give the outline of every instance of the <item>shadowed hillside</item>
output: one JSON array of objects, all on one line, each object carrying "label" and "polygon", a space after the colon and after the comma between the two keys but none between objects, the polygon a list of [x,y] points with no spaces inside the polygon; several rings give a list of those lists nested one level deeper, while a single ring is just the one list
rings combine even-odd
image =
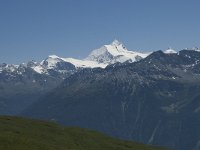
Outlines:
[{"label": "shadowed hillside", "polygon": [[3,150],[161,150],[161,148],[157,148],[136,143],[118,140],[104,135],[100,133],[79,128],[71,127],[64,127],[54,123],[49,122],[26,119],[15,117],[10,117],[4,116],[0,118],[0,149]]}]

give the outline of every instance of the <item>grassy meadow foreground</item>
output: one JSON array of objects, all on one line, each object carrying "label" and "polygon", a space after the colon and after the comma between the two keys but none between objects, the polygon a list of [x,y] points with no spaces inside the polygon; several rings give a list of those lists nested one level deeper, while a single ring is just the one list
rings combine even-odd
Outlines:
[{"label": "grassy meadow foreground", "polygon": [[160,148],[154,147],[132,142],[124,141],[112,138],[97,132],[79,128],[71,127],[64,127],[52,122],[40,121],[28,119],[21,118],[17,117],[1,116],[0,119],[0,150],[163,150]]}]

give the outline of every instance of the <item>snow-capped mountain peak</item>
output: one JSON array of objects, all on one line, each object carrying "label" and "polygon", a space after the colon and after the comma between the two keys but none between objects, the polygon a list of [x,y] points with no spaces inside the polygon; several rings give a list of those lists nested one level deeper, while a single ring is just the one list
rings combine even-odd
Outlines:
[{"label": "snow-capped mountain peak", "polygon": [[50,55],[47,57],[55,59],[59,58],[57,59],[61,58],[56,55]]},{"label": "snow-capped mountain peak", "polygon": [[177,53],[174,49],[170,48],[169,48],[163,52],[166,54],[176,54]]},{"label": "snow-capped mountain peak", "polygon": [[127,50],[123,43],[119,42],[118,40],[114,40],[111,44],[102,46],[101,48],[93,50],[86,59],[86,60],[95,61],[100,63],[111,64],[118,62],[122,62],[121,63],[128,61],[133,62],[138,60],[144,58],[150,54],[148,53],[141,53]]},{"label": "snow-capped mountain peak", "polygon": [[115,56],[119,55],[119,53],[123,53],[124,51],[124,53],[128,52],[128,51],[122,42],[117,41],[119,40],[114,40],[111,44],[107,45],[103,45],[107,48],[107,51],[111,53],[111,54]]},{"label": "snow-capped mountain peak", "polygon": [[46,74],[46,75],[57,72],[58,73],[65,73],[69,72],[74,71],[79,68],[95,68],[99,67],[104,69],[107,65],[112,64],[119,62],[121,63],[126,62],[132,62],[137,61],[148,56],[151,53],[142,53],[134,51],[130,51],[125,47],[123,43],[117,40],[115,40],[111,43],[106,45],[104,45],[98,49],[96,49],[91,52],[87,58],[79,60],[79,59],[70,58],[66,58],[60,57],[56,55],[50,55],[45,59],[39,63],[35,61],[29,61],[28,63],[22,64],[18,66],[10,65],[1,65],[0,68],[0,72],[4,71],[5,70],[12,72],[19,72],[19,74],[22,74],[26,68],[30,68],[36,72],[40,74]]},{"label": "snow-capped mountain peak", "polygon": [[40,63],[40,65],[44,66],[46,69],[53,69],[56,65],[58,62],[62,62],[63,61],[62,58],[59,57],[55,55],[49,55],[48,58],[47,58]]},{"label": "snow-capped mountain peak", "polygon": [[110,44],[113,45],[117,46],[123,44],[116,39]]},{"label": "snow-capped mountain peak", "polygon": [[194,47],[192,48],[186,48],[183,50],[188,50],[200,52],[200,48],[198,47]]}]

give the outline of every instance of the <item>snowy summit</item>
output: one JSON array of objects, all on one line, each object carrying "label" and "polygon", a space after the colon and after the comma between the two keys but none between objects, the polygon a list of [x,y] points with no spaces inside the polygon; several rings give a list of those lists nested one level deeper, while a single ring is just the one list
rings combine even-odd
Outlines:
[{"label": "snowy summit", "polygon": [[121,62],[122,63],[127,61],[132,62],[139,60],[148,56],[150,54],[148,53],[143,53],[135,52],[127,50],[125,46],[120,42],[118,40],[114,40],[111,44],[102,46],[101,48],[94,50],[90,53],[90,54],[85,60],[95,61],[101,63],[108,64],[112,64],[117,62]]},{"label": "snowy summit", "polygon": [[176,54],[177,53],[174,49],[170,48],[169,48],[163,52],[166,54]]},{"label": "snowy summit", "polygon": [[[126,49],[126,48],[122,43],[117,40],[115,40],[111,43],[106,45],[104,45],[98,49],[93,50],[89,55],[87,58],[80,60],[81,59],[68,58],[64,58],[54,55],[50,55],[44,60],[39,63],[34,61],[28,62],[29,63],[22,65],[26,67],[28,67],[32,69],[36,72],[40,74],[47,74],[52,70],[57,72],[64,73],[68,71],[69,70],[73,70],[74,68],[78,69],[79,68],[96,68],[100,67],[101,68],[105,68],[107,65],[112,64],[119,62],[121,63],[126,62],[133,62],[138,61],[148,56],[151,53],[142,53],[134,51],[130,51]],[[20,66],[11,66],[11,65],[8,67],[12,73],[14,71]],[[0,71],[1,73],[4,69],[9,70],[5,67],[4,66],[0,67]]]}]

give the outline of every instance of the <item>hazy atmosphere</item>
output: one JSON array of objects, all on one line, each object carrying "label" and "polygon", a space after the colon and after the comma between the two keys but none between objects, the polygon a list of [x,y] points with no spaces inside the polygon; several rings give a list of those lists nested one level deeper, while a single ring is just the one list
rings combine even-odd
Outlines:
[{"label": "hazy atmosphere", "polygon": [[199,12],[200,0],[0,0],[0,126],[0,150],[200,150],[200,27]]},{"label": "hazy atmosphere", "polygon": [[53,54],[64,57],[68,57],[83,58],[87,56],[90,51],[103,45],[108,44],[115,39],[122,41],[129,50],[138,50],[149,51],[163,49],[171,47],[177,50],[187,47],[199,46],[200,41],[199,36],[200,31],[199,24],[199,8],[200,2],[197,0],[150,0],[91,0],[76,0],[61,0],[57,1],[53,0],[0,0],[0,50],[1,54],[0,58],[1,62],[12,63],[21,63],[33,59],[39,61],[47,57],[48,55]]}]

